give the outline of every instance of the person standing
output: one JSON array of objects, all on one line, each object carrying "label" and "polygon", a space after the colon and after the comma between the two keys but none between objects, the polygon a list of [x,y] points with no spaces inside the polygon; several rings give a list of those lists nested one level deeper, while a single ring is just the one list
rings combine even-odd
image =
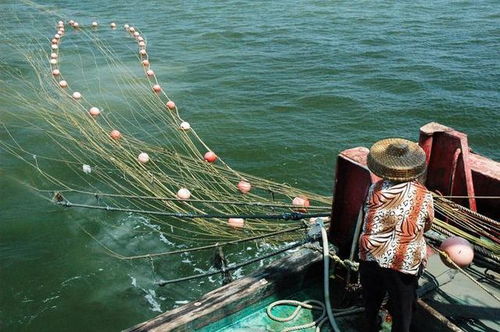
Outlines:
[{"label": "person standing", "polygon": [[378,313],[386,292],[389,294],[389,311],[392,317],[392,332],[409,331],[416,300],[416,292],[419,277],[426,263],[426,244],[423,233],[431,227],[434,211],[432,194],[417,180],[426,170],[426,153],[415,143],[401,138],[389,138],[376,142],[370,149],[367,162],[369,170],[382,179],[370,186],[364,208],[363,228],[359,239],[360,279],[364,291],[366,331],[379,331]]}]

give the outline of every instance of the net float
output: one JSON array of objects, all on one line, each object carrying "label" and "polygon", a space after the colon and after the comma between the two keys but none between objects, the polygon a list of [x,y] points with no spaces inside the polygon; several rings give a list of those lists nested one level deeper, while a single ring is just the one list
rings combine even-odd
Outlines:
[{"label": "net float", "polygon": [[147,53],[145,49],[142,49],[139,51],[140,55],[145,56]]},{"label": "net float", "polygon": [[154,76],[154,71],[150,69],[146,71],[147,76],[151,77]]},{"label": "net float", "polygon": [[112,22],[111,24],[110,22],[110,27],[113,29],[117,28],[116,27],[116,23]]},{"label": "net float", "polygon": [[110,137],[115,140],[119,140],[122,136],[120,132],[121,131],[119,131],[115,129],[110,132]]},{"label": "net float", "polygon": [[55,65],[57,64],[57,59],[53,58],[54,59],[50,59],[50,64]]},{"label": "net float", "polygon": [[137,44],[141,47],[145,47],[145,42],[143,41],[141,41]]},{"label": "net float", "polygon": [[228,221],[228,225],[233,228],[244,228],[245,223],[245,219],[241,218],[229,218]]},{"label": "net float", "polygon": [[59,69],[55,69],[52,71],[52,75],[55,76],[59,76],[60,74],[60,73]]},{"label": "net float", "polygon": [[140,33],[136,31],[133,33],[134,38],[135,37],[139,37],[140,35]]},{"label": "net float", "polygon": [[237,184],[237,186],[238,190],[242,193],[244,194],[248,193],[251,189],[251,184],[249,182],[242,180]]},{"label": "net float", "polygon": [[[465,267],[471,264],[473,260],[474,256],[474,252],[473,247],[470,242],[463,238],[456,236],[445,239],[441,244],[440,249],[445,252],[450,260],[460,267]],[[441,256],[441,260],[442,260],[444,264],[452,268],[456,268],[447,261],[445,257]]]},{"label": "net float", "polygon": [[54,38],[51,40],[52,45],[53,44],[56,44],[60,41],[58,39]]},{"label": "net float", "polygon": [[217,156],[214,152],[210,151],[207,151],[204,156],[204,160],[211,163],[215,162],[217,160]]},{"label": "net float", "polygon": [[57,32],[54,36],[55,39],[60,39],[61,37]]},{"label": "net float", "polygon": [[150,160],[150,158],[148,154],[144,152],[143,152],[138,155],[137,159],[141,164],[145,164],[149,162]]},{"label": "net float", "polygon": [[152,90],[157,93],[158,93],[162,90],[161,89],[160,85],[156,84],[154,86],[153,84]]},{"label": "net float", "polygon": [[58,45],[56,44],[52,44],[51,46],[52,50],[57,50],[58,49]]},{"label": "net float", "polygon": [[51,58],[53,59],[57,59],[58,58],[58,54],[56,53],[51,53]]},{"label": "net float", "polygon": [[184,188],[180,188],[182,189],[179,189],[176,196],[180,199],[182,200],[186,200],[190,198],[191,197],[191,193],[188,189]]},{"label": "net float", "polygon": [[134,27],[130,27],[129,30],[131,33],[135,32],[135,28]]},{"label": "net float", "polygon": [[89,110],[89,114],[93,117],[95,118],[96,117],[100,115],[101,111],[96,107],[91,107]]},{"label": "net float", "polygon": [[176,105],[174,104],[176,103],[171,100],[170,100],[166,103],[166,107],[170,110],[171,110],[175,109]]},{"label": "net float", "polygon": [[180,125],[180,129],[183,130],[189,130],[191,127],[189,123],[187,122],[182,122]]},{"label": "net float", "polygon": [[65,88],[68,86],[67,82],[65,80],[61,80],[59,83],[60,87]]},{"label": "net float", "polygon": [[97,27],[98,25],[99,24],[95,21],[94,20],[91,24],[92,27]]},{"label": "net float", "polygon": [[142,62],[143,66],[147,67],[147,66],[151,65],[150,64],[148,60],[143,60]]},{"label": "net float", "polygon": [[72,97],[76,100],[78,100],[82,98],[82,97],[81,93],[75,91],[74,93],[73,91]]},{"label": "net float", "polygon": [[298,207],[297,211],[302,212],[307,212],[307,207],[311,206],[310,205],[310,202],[308,198],[304,196],[296,196],[292,201],[292,205],[296,207]]}]

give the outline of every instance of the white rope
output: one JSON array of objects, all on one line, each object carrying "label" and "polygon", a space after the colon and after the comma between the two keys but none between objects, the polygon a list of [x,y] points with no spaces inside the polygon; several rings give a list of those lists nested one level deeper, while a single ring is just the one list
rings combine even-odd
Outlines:
[{"label": "white rope", "polygon": [[[267,307],[267,313],[270,318],[276,321],[283,322],[287,322],[293,320],[298,315],[302,308],[311,309],[322,310],[321,316],[317,319],[310,323],[285,328],[283,332],[299,330],[316,326],[315,332],[319,332],[323,323],[328,319],[329,320],[334,332],[340,331],[340,330],[335,320],[331,306],[330,300],[329,283],[329,249],[327,233],[322,222],[320,220],[318,223],[321,229],[321,233],[323,248],[324,276],[323,274],[325,304],[315,300],[298,301],[292,300],[281,300],[274,302]],[[274,316],[271,311],[276,305],[294,305],[298,306],[290,316],[282,318]],[[357,312],[357,309],[353,310],[353,308],[349,308],[345,310],[340,310],[345,314],[353,312]],[[315,302],[316,306],[308,304]],[[327,317],[325,318],[325,310]]]}]

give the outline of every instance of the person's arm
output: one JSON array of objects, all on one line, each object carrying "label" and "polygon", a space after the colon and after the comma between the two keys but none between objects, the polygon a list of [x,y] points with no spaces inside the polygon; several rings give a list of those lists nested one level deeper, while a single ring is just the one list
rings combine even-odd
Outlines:
[{"label": "person's arm", "polygon": [[425,232],[426,232],[431,229],[433,220],[434,218],[434,212],[433,199],[432,194],[429,193],[428,196],[429,203],[427,206],[427,217],[425,222],[424,231]]}]

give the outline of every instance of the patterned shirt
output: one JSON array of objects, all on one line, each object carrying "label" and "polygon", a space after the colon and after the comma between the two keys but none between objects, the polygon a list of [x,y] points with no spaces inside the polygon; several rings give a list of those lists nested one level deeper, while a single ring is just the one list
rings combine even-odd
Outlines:
[{"label": "patterned shirt", "polygon": [[414,275],[418,272],[420,265],[426,258],[426,244],[423,234],[434,218],[433,198],[430,192],[421,184],[415,181],[411,182],[396,183],[386,180],[381,180],[370,187],[364,210],[365,214],[363,228],[359,242],[359,259],[366,261],[375,261],[382,267],[396,270],[405,273]]}]

